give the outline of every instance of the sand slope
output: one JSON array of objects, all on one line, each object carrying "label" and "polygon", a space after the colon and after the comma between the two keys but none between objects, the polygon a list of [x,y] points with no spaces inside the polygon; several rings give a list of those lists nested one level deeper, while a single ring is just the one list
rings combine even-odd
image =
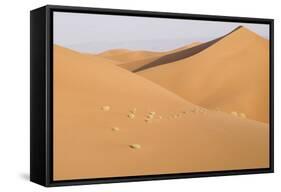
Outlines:
[{"label": "sand slope", "polygon": [[[236,117],[222,112],[207,111],[192,104],[173,93],[152,82],[113,64],[102,65],[95,63],[91,57],[61,47],[55,46],[54,51],[54,173],[54,180],[76,179],[136,175],[145,175],[167,173],[243,169],[269,167],[268,150],[268,125],[254,121]],[[148,122],[144,122],[150,112],[155,112],[154,117]],[[131,144],[139,144],[132,146],[142,147],[139,149],[131,149]],[[112,127],[118,127],[118,131],[113,131]],[[130,115],[134,111],[134,116]]]},{"label": "sand slope", "polygon": [[174,54],[179,55],[176,53],[179,53],[183,51],[183,50],[187,50],[191,48],[199,45],[201,43],[197,42],[195,42],[188,45],[175,49],[170,51],[162,52],[156,56],[153,56],[142,58],[138,60],[127,62],[126,62],[119,64],[119,67],[121,67],[130,71],[132,71],[134,72],[144,68],[146,68],[146,66],[150,66],[150,64],[155,62],[159,60],[164,57],[164,58],[168,55]]},{"label": "sand slope", "polygon": [[238,29],[218,41],[206,49],[190,57],[173,62],[156,66],[136,73],[170,90],[191,102],[210,109],[214,109],[218,108],[223,111],[230,112],[234,111],[244,113],[249,118],[268,123],[269,108],[269,41],[263,38],[243,27],[239,27]]}]

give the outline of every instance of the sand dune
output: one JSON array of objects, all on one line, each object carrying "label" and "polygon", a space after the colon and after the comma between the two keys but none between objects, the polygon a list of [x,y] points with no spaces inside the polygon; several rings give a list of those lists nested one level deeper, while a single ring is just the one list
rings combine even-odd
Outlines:
[{"label": "sand dune", "polygon": [[195,42],[185,46],[169,51],[163,52],[162,51],[159,55],[155,56],[148,57],[143,59],[143,58],[138,60],[122,63],[118,66],[131,71],[135,72],[137,71],[145,68],[149,68],[152,64],[153,67],[155,65],[153,63],[157,62],[163,58],[166,58],[166,56],[171,55],[173,55],[179,53],[179,55],[181,55],[180,52],[182,52],[184,50],[189,50],[189,49],[200,45],[200,43],[199,42]]},{"label": "sand dune", "polygon": [[130,52],[130,50],[126,49],[114,49],[106,51],[105,51],[101,53],[97,54],[102,57],[108,58],[112,59],[110,58],[116,56],[114,55],[119,55]]},{"label": "sand dune", "polygon": [[[110,63],[102,65],[91,57],[54,45],[54,158],[54,180],[79,179],[88,178],[159,174],[169,173],[190,172],[260,168],[269,166],[268,125],[263,123],[242,118],[221,112],[211,111],[197,106],[180,97],[174,93],[136,74]],[[147,73],[139,74],[145,77],[156,77],[151,69]],[[182,65],[174,63],[180,70]],[[158,67],[169,66],[163,65]]]},{"label": "sand dune", "polygon": [[[243,27],[239,27],[238,29],[226,36],[220,39],[215,43],[198,53],[186,58],[165,64],[160,65],[146,69],[137,73],[141,76],[146,78],[164,87],[191,102],[210,109],[216,109],[231,113],[236,112],[244,113],[248,118],[268,123],[269,111],[269,41],[259,36],[253,32]],[[169,61],[174,60],[171,57]]]},{"label": "sand dune", "polygon": [[82,56],[90,60],[91,60],[92,63],[105,64],[119,64],[119,62],[117,61],[112,60],[108,59],[98,56],[91,54],[86,53],[82,53],[75,51],[71,49],[65,48],[61,46],[57,45],[55,45],[56,50],[57,50],[61,49],[66,50],[70,52],[76,52],[74,53],[79,54],[84,55]]},{"label": "sand dune", "polygon": [[120,49],[115,49],[107,51],[106,51],[96,55],[102,57],[109,59],[120,62],[129,62],[136,61],[142,59],[152,57],[159,56],[162,54],[159,52],[147,51],[139,50],[141,51],[136,50]]}]

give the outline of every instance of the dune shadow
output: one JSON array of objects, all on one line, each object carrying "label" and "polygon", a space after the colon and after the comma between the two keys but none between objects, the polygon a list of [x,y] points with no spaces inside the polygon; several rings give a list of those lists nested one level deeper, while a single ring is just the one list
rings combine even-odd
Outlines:
[{"label": "dune shadow", "polygon": [[218,38],[218,39],[213,40],[203,44],[190,48],[174,53],[169,54],[162,57],[135,70],[132,72],[137,72],[143,70],[160,65],[170,63],[183,59],[190,57],[206,49],[221,39],[222,38]]}]

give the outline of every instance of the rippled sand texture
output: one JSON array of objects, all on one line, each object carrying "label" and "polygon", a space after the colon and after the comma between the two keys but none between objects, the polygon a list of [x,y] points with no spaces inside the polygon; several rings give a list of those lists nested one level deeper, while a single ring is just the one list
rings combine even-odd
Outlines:
[{"label": "rippled sand texture", "polygon": [[211,42],[197,43],[166,52],[134,51],[122,49],[109,51],[99,54],[83,54],[54,44],[54,141],[53,174],[54,180],[80,179],[125,176],[210,171],[261,168],[269,167],[269,128],[268,124],[269,64],[269,42],[256,34],[243,27],[239,27],[233,32]]}]

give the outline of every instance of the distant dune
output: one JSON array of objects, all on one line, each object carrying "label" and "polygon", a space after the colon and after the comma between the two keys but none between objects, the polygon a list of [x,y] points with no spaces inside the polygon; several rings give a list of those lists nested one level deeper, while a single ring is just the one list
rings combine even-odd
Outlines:
[{"label": "distant dune", "polygon": [[98,55],[102,57],[108,58],[112,59],[111,58],[117,55],[121,55],[132,51],[128,50],[130,49],[111,49],[113,50],[108,50],[98,54]]},{"label": "distant dune", "polygon": [[71,49],[65,48],[61,46],[57,45],[55,45],[55,49],[58,50],[62,49],[63,50],[64,50],[78,54],[84,55],[82,56],[88,59],[92,61],[90,62],[101,64],[119,64],[119,62],[117,61],[112,60],[108,59],[106,59],[106,58],[91,54],[83,53],[78,52]]},{"label": "distant dune", "polygon": [[201,44],[199,42],[195,42],[185,46],[181,47],[170,51],[162,52],[156,56],[145,57],[144,59],[139,59],[134,61],[126,62],[119,64],[119,67],[135,72],[142,69],[148,68],[151,66],[153,66],[153,63],[157,62],[163,58],[164,58],[169,55],[173,55],[184,50],[186,50],[197,46]]},{"label": "distant dune", "polygon": [[[173,62],[173,58],[160,58],[161,61],[172,61],[167,63],[156,64],[140,71],[137,74],[152,81],[177,94],[188,101],[203,107],[224,111],[229,113],[233,112],[238,113],[244,113],[248,118],[264,122],[268,122],[269,112],[269,41],[259,36],[253,32],[243,27],[239,27],[230,34],[216,40],[213,44],[198,52],[182,59],[177,58]],[[182,52],[188,53],[191,50],[187,49]],[[198,46],[205,46],[203,44]]]},{"label": "distant dune", "polygon": [[[263,111],[247,111],[250,105],[266,111],[262,97],[268,96],[265,92],[268,79],[265,75],[267,68],[263,66],[267,59],[261,56],[266,51],[268,42],[253,34],[245,29],[240,30],[202,52],[187,59],[150,68],[137,73],[133,73],[99,56],[94,57],[54,45],[54,112],[54,141],[53,174],[54,180],[60,180],[158,174],[262,168],[269,167],[269,135],[268,124],[236,116],[222,112],[209,110],[191,103],[202,104],[209,108],[220,107],[244,112],[251,117],[263,118]],[[252,103],[245,104],[250,98]],[[238,43],[233,43],[238,39]]]},{"label": "distant dune", "polygon": [[142,59],[152,57],[159,56],[162,54],[159,52],[146,51],[140,50],[141,51],[136,51],[125,49],[112,49],[114,50],[109,50],[96,55],[98,56],[113,60],[120,62],[129,62],[136,61]]}]

